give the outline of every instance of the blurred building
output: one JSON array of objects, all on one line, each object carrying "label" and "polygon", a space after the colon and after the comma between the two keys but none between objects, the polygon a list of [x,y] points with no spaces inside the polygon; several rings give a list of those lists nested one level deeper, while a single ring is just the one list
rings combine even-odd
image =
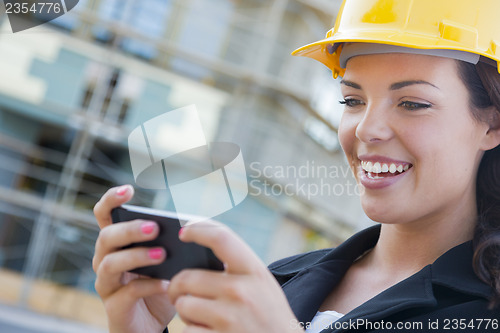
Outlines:
[{"label": "blurred building", "polygon": [[[338,86],[327,69],[308,59],[291,57],[290,52],[297,47],[321,37],[332,26],[340,0],[81,0],[71,12],[47,24],[15,34],[11,33],[6,15],[0,17],[0,265],[4,279],[11,281],[12,289],[0,300],[82,320],[82,294],[94,293],[91,263],[98,227],[92,214],[92,206],[109,187],[127,183],[134,184],[126,140],[130,131],[148,119],[189,104],[197,105],[208,141],[228,141],[240,145],[246,164],[250,194],[239,206],[217,217],[241,235],[265,262],[294,253],[336,244],[369,223],[360,210],[355,184],[338,145],[336,132],[340,111]],[[137,188],[134,204],[164,209],[171,207],[165,192]],[[74,294],[46,294],[44,302],[33,294],[40,288],[40,282],[71,289]],[[59,295],[67,295],[63,309]]]}]

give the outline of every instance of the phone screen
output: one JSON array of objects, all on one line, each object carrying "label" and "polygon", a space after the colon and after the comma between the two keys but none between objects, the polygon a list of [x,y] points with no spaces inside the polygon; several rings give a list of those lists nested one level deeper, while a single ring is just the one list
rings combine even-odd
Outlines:
[{"label": "phone screen", "polygon": [[[156,278],[169,280],[177,273],[183,269],[188,268],[198,268],[216,270],[220,271],[224,269],[224,265],[213,253],[210,249],[194,243],[185,243],[179,240],[178,233],[181,227],[181,221],[174,212],[163,211],[129,205],[123,205],[112,210],[112,217],[113,223],[117,223],[139,219],[151,220],[157,222],[160,230],[157,238],[150,241],[131,244],[125,248],[141,246],[148,247],[163,247],[166,251],[167,255],[165,261],[159,265],[143,267],[132,270],[131,272]],[[182,225],[187,221],[183,221]]]}]

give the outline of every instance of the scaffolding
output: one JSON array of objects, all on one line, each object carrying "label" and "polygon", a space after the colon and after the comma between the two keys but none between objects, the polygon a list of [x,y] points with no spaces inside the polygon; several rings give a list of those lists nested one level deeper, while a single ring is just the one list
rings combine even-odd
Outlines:
[{"label": "scaffolding", "polygon": [[[32,98],[27,91],[17,93],[0,88],[0,168],[0,263],[3,268],[22,272],[23,282],[17,303],[29,308],[34,280],[45,279],[92,292],[95,277],[91,267],[92,248],[99,231],[92,214],[92,206],[111,185],[133,183],[125,143],[133,118],[147,117],[134,108],[171,91],[164,82],[176,82],[174,89],[182,83],[198,93],[177,93],[177,100],[191,100],[206,94],[218,110],[213,140],[237,142],[244,152],[246,161],[259,161],[267,165],[302,165],[308,161],[323,165],[343,165],[344,161],[335,142],[336,116],[314,107],[315,86],[312,78],[328,76],[328,72],[316,64],[288,56],[292,49],[322,36],[332,26],[340,0],[219,0],[215,1],[193,0],[80,0],[79,5],[65,16],[46,25],[36,37],[54,44],[55,56],[46,50],[34,50],[43,54],[31,59],[30,76],[47,57],[60,57],[52,60],[55,66],[63,66],[59,59],[69,59],[62,70],[72,70],[74,74],[60,85],[69,89],[74,82],[76,97],[50,97],[48,88]],[[361,210],[354,197],[340,194],[333,204],[326,198],[308,198],[297,196],[272,195],[255,197],[248,209],[257,211],[275,224],[249,226],[245,219],[231,226],[244,234],[251,234],[249,241],[265,261],[288,251],[272,247],[273,238],[265,238],[262,234],[279,234],[284,223],[293,235],[308,233],[309,243],[327,239],[336,244],[361,227],[358,222]],[[30,34],[21,37],[0,35],[0,48],[31,50],[28,42]],[[138,190],[135,204],[161,206],[162,194]],[[258,175],[258,183],[271,185],[292,180]],[[161,108],[173,107],[180,102],[171,97]],[[313,136],[307,130],[311,124],[322,129]],[[40,71],[43,80],[50,81],[53,74]],[[3,15],[0,22],[5,28],[8,19]]]}]

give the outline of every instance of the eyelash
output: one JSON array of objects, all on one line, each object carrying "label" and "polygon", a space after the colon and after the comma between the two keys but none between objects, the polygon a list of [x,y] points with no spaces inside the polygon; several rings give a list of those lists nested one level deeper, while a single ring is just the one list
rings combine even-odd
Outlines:
[{"label": "eyelash", "polygon": [[397,105],[403,107],[406,109],[410,111],[422,109],[426,109],[431,107],[432,105],[430,104],[413,102],[409,101],[404,101]]},{"label": "eyelash", "polygon": [[[404,101],[399,104],[398,103],[398,107],[402,107],[409,111],[413,111],[421,109],[425,109],[429,108],[433,105],[432,104],[420,103],[408,101]],[[351,108],[354,107],[364,104],[361,100],[350,98],[346,98],[346,99],[339,101],[339,103],[346,106]]]},{"label": "eyelash", "polygon": [[[339,103],[346,106],[347,107],[354,107],[362,104],[361,100],[350,98],[346,98],[346,99],[339,101]],[[355,105],[353,105],[354,102],[358,103]]]}]

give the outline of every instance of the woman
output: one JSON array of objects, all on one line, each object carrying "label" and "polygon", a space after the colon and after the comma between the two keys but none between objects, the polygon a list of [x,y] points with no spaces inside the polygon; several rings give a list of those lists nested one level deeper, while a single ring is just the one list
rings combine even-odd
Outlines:
[{"label": "woman", "polygon": [[345,111],[339,129],[339,139],[357,181],[364,189],[360,200],[368,217],[381,224],[355,235],[337,248],[318,251],[281,260],[266,268],[246,244],[227,228],[215,222],[195,224],[181,229],[180,239],[210,247],[226,265],[225,273],[186,269],[168,283],[138,277],[125,272],[137,267],[160,263],[167,254],[161,249],[119,249],[130,243],[152,239],[159,233],[155,222],[141,221],[110,225],[110,209],[129,201],[134,191],[129,185],[110,189],[96,205],[95,214],[102,230],[96,244],[94,267],[97,274],[96,289],[105,303],[111,332],[162,332],[176,311],[187,325],[185,332],[281,332],[306,331],[411,332],[425,331],[496,332],[500,327],[500,158],[500,75],[496,64],[500,59],[500,49],[496,52],[496,41],[500,41],[500,26],[494,14],[500,12],[500,3],[494,0],[468,1],[436,1],[346,0],[334,28],[324,40],[303,47],[297,53],[319,59],[340,76]]}]

